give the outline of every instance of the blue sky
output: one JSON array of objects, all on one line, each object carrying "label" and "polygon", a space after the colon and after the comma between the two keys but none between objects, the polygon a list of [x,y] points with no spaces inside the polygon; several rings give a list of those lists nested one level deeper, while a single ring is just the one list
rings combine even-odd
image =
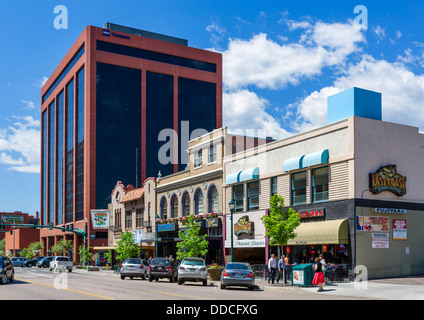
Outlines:
[{"label": "blue sky", "polygon": [[[39,158],[40,104],[40,88],[86,25],[102,26],[106,21],[187,39],[192,47],[219,51],[223,54],[224,68],[224,124],[231,129],[266,129],[266,135],[280,138],[325,124],[327,96],[353,86],[383,92],[383,120],[412,125],[424,131],[424,78],[423,74],[424,58],[424,4],[419,2],[369,1],[175,1],[62,1],[3,1],[0,12],[0,20],[2,48],[0,54],[0,211],[20,210],[32,214],[39,210],[40,194]],[[54,7],[64,4],[68,10],[68,30],[54,29]],[[363,4],[367,10],[367,29],[359,28],[355,21],[354,7]]]}]

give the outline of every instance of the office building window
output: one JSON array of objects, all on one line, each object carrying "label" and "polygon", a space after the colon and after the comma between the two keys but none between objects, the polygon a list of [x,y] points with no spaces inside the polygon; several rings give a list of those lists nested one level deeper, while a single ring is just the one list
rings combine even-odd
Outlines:
[{"label": "office building window", "polygon": [[212,186],[209,191],[209,213],[217,213],[219,209],[218,205],[219,203],[218,192],[216,187],[214,186]]},{"label": "office building window", "polygon": [[204,212],[204,198],[203,193],[201,189],[198,189],[195,194],[195,213],[196,215],[203,214]]},{"label": "office building window", "polygon": [[182,199],[183,211],[183,217],[189,216],[190,214],[190,197],[188,192],[185,192],[183,195]]},{"label": "office building window", "polygon": [[278,184],[277,181],[277,177],[272,177],[271,180],[271,189],[270,191],[271,197],[275,194],[277,193]]},{"label": "office building window", "polygon": [[66,148],[65,159],[65,223],[73,222],[73,205],[74,197],[73,199],[74,189],[73,173],[74,142],[74,80],[72,79],[66,87],[66,102],[65,106],[66,120],[65,143]]},{"label": "office building window", "polygon": [[322,168],[313,169],[312,172],[312,202],[328,201],[328,185],[329,181],[328,174],[328,167],[324,167]]},{"label": "office building window", "polygon": [[291,179],[291,195],[292,205],[301,204],[305,204],[306,202],[306,171],[301,172],[292,174]]},{"label": "office building window", "polygon": [[248,206],[247,211],[259,209],[259,181],[255,181],[247,184],[247,204]]},{"label": "office building window", "polygon": [[42,115],[42,130],[43,134],[42,141],[42,224],[46,225],[47,223],[47,201],[46,203],[47,195],[47,132],[48,134],[47,127],[47,111],[44,111]]},{"label": "office building window", "polygon": [[76,131],[77,135],[76,156],[76,175],[75,179],[76,183],[76,203],[75,207],[76,211],[76,220],[84,220],[84,121],[85,97],[84,92],[85,84],[85,80],[84,67],[78,72],[76,80],[77,86],[76,90],[77,96],[76,100],[77,124]]},{"label": "office building window", "polygon": [[63,224],[63,156],[64,124],[64,92],[62,91],[59,95],[57,99],[57,134],[56,145],[57,143],[56,154],[57,159],[56,176],[57,187],[56,194],[56,224],[59,225]]},{"label": "office building window", "polygon": [[194,167],[197,168],[202,166],[202,149],[199,150],[194,153]]},{"label": "office building window", "polygon": [[237,185],[233,186],[233,199],[235,202],[235,212],[243,211],[244,209],[243,203],[244,199],[244,187],[242,183],[241,185]]},{"label": "office building window", "polygon": [[55,208],[54,203],[55,171],[55,114],[55,102],[53,101],[49,108],[49,155],[49,202],[48,200],[49,206],[49,212],[48,223],[54,223],[54,210]]}]

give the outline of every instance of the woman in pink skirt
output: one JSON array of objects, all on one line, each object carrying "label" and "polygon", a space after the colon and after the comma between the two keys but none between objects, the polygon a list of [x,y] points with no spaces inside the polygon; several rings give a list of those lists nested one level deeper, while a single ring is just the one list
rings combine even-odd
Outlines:
[{"label": "woman in pink skirt", "polygon": [[318,285],[319,287],[318,292],[324,291],[323,290],[322,288],[325,283],[324,275],[322,269],[322,265],[318,256],[315,260],[315,266],[314,264],[315,274],[312,283],[314,285]]}]

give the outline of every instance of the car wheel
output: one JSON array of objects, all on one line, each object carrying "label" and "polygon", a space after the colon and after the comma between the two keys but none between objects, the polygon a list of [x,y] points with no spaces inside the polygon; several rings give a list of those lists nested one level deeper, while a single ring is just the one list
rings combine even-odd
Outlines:
[{"label": "car wheel", "polygon": [[202,281],[203,286],[207,286],[207,280],[206,279]]},{"label": "car wheel", "polygon": [[32,264],[28,264],[28,267],[31,268],[32,268]]},{"label": "car wheel", "polygon": [[8,281],[7,275],[5,273],[1,275],[1,279],[0,279],[2,284],[6,284]]},{"label": "car wheel", "polygon": [[173,281],[173,276],[170,276],[169,281],[171,284]]},{"label": "car wheel", "polygon": [[226,287],[221,281],[220,288],[221,289],[226,289]]},{"label": "car wheel", "polygon": [[152,282],[153,281],[153,277],[151,276],[149,276],[149,282]]},{"label": "car wheel", "polygon": [[184,280],[180,278],[179,277],[177,281],[178,285],[180,285],[184,284]]},{"label": "car wheel", "polygon": [[52,271],[54,269],[50,268],[49,267],[49,271]]},{"label": "car wheel", "polygon": [[250,286],[247,288],[251,291],[255,290],[254,289],[254,286],[252,286],[254,285]]},{"label": "car wheel", "polygon": [[134,277],[131,276],[130,278],[132,281]]},{"label": "car wheel", "polygon": [[10,279],[9,277],[9,282],[14,282],[14,273],[13,271]]},{"label": "car wheel", "polygon": [[72,272],[72,268],[70,268],[69,267],[68,272]]},{"label": "car wheel", "polygon": [[145,272],[142,276],[142,280],[146,280],[146,274]]},{"label": "car wheel", "polygon": [[121,278],[120,276],[121,280],[125,280],[125,276],[121,276]]}]

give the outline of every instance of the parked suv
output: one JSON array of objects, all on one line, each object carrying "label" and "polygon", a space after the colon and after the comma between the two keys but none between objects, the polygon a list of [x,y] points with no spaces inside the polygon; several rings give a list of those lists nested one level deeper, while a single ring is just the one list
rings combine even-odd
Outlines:
[{"label": "parked suv", "polygon": [[179,266],[178,271],[178,285],[182,285],[186,281],[193,281],[198,282],[202,281],[203,285],[206,286],[207,284],[207,272],[205,263],[203,259],[199,258],[191,257],[187,257],[189,258],[184,258]]},{"label": "parked suv", "polygon": [[50,263],[54,257],[52,256],[47,256],[49,257],[45,257],[37,262],[36,265],[39,268],[46,268],[50,266]]},{"label": "parked suv", "polygon": [[177,278],[177,269],[176,269],[174,261],[166,258],[153,258],[150,263],[149,268],[149,280],[151,283],[154,279],[157,280],[163,278],[167,278],[171,281],[169,282],[174,282]]},{"label": "parked suv", "polygon": [[45,257],[36,257],[30,260],[25,261],[23,264],[24,267],[28,267],[31,268],[32,266],[36,266],[37,262],[44,258]]},{"label": "parked suv", "polygon": [[2,284],[6,284],[9,280],[9,282],[13,282],[14,280],[14,267],[12,262],[8,257],[4,256],[0,256],[0,283]]},{"label": "parked suv", "polygon": [[145,281],[148,276],[148,271],[149,267],[148,263],[145,259],[135,258],[131,258],[124,260],[122,264],[121,265],[120,272],[120,276],[123,281],[128,276],[131,280],[135,277],[141,277]]}]

